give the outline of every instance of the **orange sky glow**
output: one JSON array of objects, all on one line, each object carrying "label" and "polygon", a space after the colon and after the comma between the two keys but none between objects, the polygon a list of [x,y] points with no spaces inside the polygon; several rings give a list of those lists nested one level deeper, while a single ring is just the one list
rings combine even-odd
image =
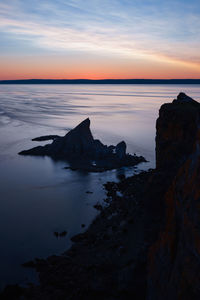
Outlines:
[{"label": "orange sky glow", "polygon": [[107,79],[142,79],[177,79],[195,79],[200,78],[200,56],[199,52],[200,46],[200,13],[198,1],[194,0],[189,2],[179,0],[175,1],[169,0],[165,3],[155,0],[134,1],[122,0],[109,1],[87,0],[83,1],[77,0],[64,1],[58,0],[46,0],[39,2],[36,10],[33,3],[22,0],[15,1],[8,0],[0,5],[0,38],[1,42],[0,53],[0,80],[25,79]]},{"label": "orange sky glow", "polygon": [[0,80],[25,79],[40,78],[51,79],[102,79],[106,78],[111,79],[127,79],[131,78],[136,79],[146,78],[153,79],[155,78],[160,79],[184,78],[183,79],[191,78],[195,79],[200,78],[200,69],[198,65],[177,61],[170,62],[164,59],[160,61],[150,60],[141,61],[125,59],[117,60],[106,60],[106,61],[99,59],[91,61],[83,61],[79,58],[68,61],[67,58],[58,59],[54,57],[32,57],[12,59],[3,57],[5,58],[1,63]]}]

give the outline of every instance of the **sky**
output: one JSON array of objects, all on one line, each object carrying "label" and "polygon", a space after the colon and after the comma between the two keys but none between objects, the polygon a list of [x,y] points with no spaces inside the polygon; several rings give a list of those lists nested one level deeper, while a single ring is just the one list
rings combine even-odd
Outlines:
[{"label": "sky", "polygon": [[52,78],[67,79],[88,78],[92,79],[113,78],[200,78],[200,0],[91,0],[0,0],[0,79]]}]

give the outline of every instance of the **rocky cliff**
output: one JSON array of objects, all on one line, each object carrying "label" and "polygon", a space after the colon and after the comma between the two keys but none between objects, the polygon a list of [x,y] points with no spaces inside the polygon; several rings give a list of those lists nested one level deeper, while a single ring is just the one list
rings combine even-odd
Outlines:
[{"label": "rocky cliff", "polygon": [[194,145],[196,141],[199,128],[199,120],[200,104],[189,97],[183,93],[180,93],[175,100],[171,103],[167,103],[161,106],[159,113],[159,117],[156,123],[156,168],[159,169],[164,168],[166,172],[170,170],[175,169],[183,163],[193,151]]},{"label": "rocky cliff", "polygon": [[150,248],[148,255],[148,280],[147,299],[157,300],[158,299],[200,299],[200,197],[200,104],[182,93],[172,103],[163,105],[160,110],[159,117],[157,121],[156,152],[156,164],[157,172],[162,172],[167,177],[171,178],[167,190],[161,198],[164,203],[163,227],[156,242]]}]

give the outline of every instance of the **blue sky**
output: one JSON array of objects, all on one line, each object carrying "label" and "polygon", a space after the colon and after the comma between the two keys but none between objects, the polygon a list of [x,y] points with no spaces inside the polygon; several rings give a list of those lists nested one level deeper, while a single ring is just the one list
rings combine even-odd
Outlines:
[{"label": "blue sky", "polygon": [[0,2],[0,38],[1,42],[0,53],[0,61],[9,58],[14,59],[18,57],[38,57],[46,56],[55,58],[62,57],[71,61],[85,59],[89,64],[89,57],[94,57],[101,62],[111,59],[115,61],[130,60],[134,67],[134,61],[138,69],[138,61],[143,60],[143,64],[156,62],[160,64],[178,64],[200,74],[200,1],[194,0],[189,1],[181,0],[169,1],[147,0],[143,1],[135,0],[112,0],[108,1],[102,0],[67,0],[42,0],[7,0]]}]

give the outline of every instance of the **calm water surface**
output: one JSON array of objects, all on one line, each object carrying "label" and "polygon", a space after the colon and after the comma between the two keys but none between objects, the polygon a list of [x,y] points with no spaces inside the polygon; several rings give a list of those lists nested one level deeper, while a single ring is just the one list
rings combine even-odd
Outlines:
[{"label": "calm water surface", "polygon": [[[64,170],[66,163],[60,162],[56,163],[49,158],[31,157],[24,157],[16,155],[20,151],[44,143],[32,142],[32,138],[42,135],[54,134],[63,135],[87,117],[91,118],[91,129],[95,138],[99,138],[104,144],[115,144],[122,140],[126,141],[128,148],[128,152],[144,155],[149,161],[144,168],[154,167],[155,129],[155,123],[160,105],[165,102],[171,102],[181,90],[200,102],[200,86],[192,85],[101,85],[0,85],[0,238],[1,242],[0,251],[0,288],[9,283],[19,283],[24,284],[35,278],[34,272],[22,268],[20,264],[35,257],[45,257],[49,255],[63,253],[70,245],[70,236],[82,231],[81,224],[88,226],[97,213],[93,206],[98,201],[102,201],[105,196],[102,184],[109,180],[117,180],[118,172],[124,172],[128,175],[134,174],[132,168],[119,171],[114,170],[98,174],[89,174],[76,171]],[[65,231],[69,232],[66,237],[58,239],[53,235],[54,231]],[[93,194],[85,193],[92,190]]]}]

